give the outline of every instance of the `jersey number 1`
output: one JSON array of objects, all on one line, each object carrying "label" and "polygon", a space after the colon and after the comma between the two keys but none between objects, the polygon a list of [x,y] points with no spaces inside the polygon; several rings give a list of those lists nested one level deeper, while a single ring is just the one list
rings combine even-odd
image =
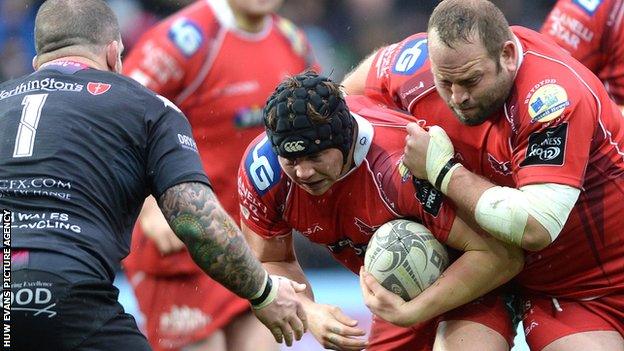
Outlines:
[{"label": "jersey number 1", "polygon": [[49,94],[34,94],[32,95],[26,95],[22,102],[23,107],[20,122],[17,133],[13,155],[14,158],[21,157],[30,157],[33,153],[34,143],[38,125],[43,107]]}]

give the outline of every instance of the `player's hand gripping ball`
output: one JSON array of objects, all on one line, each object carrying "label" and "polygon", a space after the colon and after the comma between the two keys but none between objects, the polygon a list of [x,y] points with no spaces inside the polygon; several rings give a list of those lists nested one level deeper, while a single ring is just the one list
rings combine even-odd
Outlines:
[{"label": "player's hand gripping ball", "polygon": [[382,286],[400,296],[407,302],[418,295],[435,281],[447,267],[449,262],[448,254],[445,248],[432,234],[426,227],[421,224],[403,219],[398,219],[386,223],[376,230],[369,243],[365,257],[365,269],[374,276]]}]

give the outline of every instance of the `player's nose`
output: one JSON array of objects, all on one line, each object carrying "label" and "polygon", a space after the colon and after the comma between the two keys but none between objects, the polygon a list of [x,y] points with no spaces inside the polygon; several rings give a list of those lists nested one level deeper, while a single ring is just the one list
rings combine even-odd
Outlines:
[{"label": "player's nose", "polygon": [[299,162],[295,167],[295,170],[297,178],[304,180],[308,179],[314,175],[315,171],[311,164],[308,162]]},{"label": "player's nose", "polygon": [[470,96],[467,89],[464,88],[456,84],[452,84],[451,89],[451,101],[457,106],[459,106],[463,104],[469,100]]}]

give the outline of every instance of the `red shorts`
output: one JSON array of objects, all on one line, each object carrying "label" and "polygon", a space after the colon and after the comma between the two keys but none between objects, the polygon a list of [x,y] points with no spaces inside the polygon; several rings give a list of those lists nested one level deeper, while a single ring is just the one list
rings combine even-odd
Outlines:
[{"label": "red shorts", "polygon": [[584,301],[560,299],[555,300],[545,296],[531,296],[525,298],[523,323],[525,330],[526,340],[531,350],[539,351],[554,341],[562,337],[581,332],[596,331],[616,331],[624,336],[624,295],[611,295],[588,301]]},{"label": "red shorts", "polygon": [[125,270],[134,271],[141,271],[153,276],[168,277],[196,274],[202,274],[203,272],[194,262],[191,257],[186,248],[184,248],[180,251],[166,255],[161,254],[154,242],[144,234],[138,225],[136,225],[132,235],[130,254],[122,262]]},{"label": "red shorts", "polygon": [[432,350],[435,339],[438,323],[444,320],[466,320],[482,324],[494,330],[506,339],[509,345],[514,341],[515,331],[510,314],[505,305],[505,301],[497,293],[490,293],[474,301],[449,312],[433,320],[407,328],[395,326],[374,316],[367,351],[407,350],[414,351],[428,351]]},{"label": "red shorts", "polygon": [[144,327],[148,340],[155,351],[166,350],[171,351],[201,340],[230,323],[233,319],[249,309],[249,303],[244,299],[240,298],[204,274],[186,275],[175,277],[158,277],[147,275],[141,271],[126,271],[129,280],[133,287],[141,312],[144,316],[145,322]]}]

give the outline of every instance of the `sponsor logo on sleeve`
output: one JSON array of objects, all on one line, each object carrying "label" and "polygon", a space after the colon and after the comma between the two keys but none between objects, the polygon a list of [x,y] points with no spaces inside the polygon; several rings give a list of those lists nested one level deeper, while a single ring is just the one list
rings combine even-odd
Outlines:
[{"label": "sponsor logo on sleeve", "polygon": [[526,152],[525,159],[520,163],[520,167],[539,165],[549,165],[560,166],[564,163],[568,123],[564,123],[555,127],[545,129],[531,134],[529,138],[528,146]]},{"label": "sponsor logo on sleeve", "polygon": [[413,183],[416,191],[415,196],[421,204],[426,212],[430,214],[435,217],[438,215],[443,202],[443,194],[432,186],[427,180],[420,179],[413,177]]},{"label": "sponsor logo on sleeve", "polygon": [[198,151],[196,143],[192,137],[182,134],[177,134],[179,144],[184,148],[195,152],[199,152]]},{"label": "sponsor logo on sleeve", "polygon": [[268,138],[264,137],[247,155],[245,161],[245,169],[257,193],[262,196],[268,192],[270,188],[279,182],[281,175],[281,169],[277,157],[268,142]]},{"label": "sponsor logo on sleeve", "polygon": [[202,33],[198,25],[186,18],[179,18],[172,23],[168,35],[169,37],[179,50],[187,57],[189,57],[196,53],[201,46],[204,40]]},{"label": "sponsor logo on sleeve", "polygon": [[566,107],[570,105],[570,103],[566,90],[560,85],[551,83],[540,86],[529,98],[528,103],[528,112],[531,118],[531,123],[542,122],[547,122],[553,120],[561,115]]},{"label": "sponsor logo on sleeve", "polygon": [[87,85],[87,89],[89,93],[95,96],[103,94],[110,90],[111,86],[112,85],[104,83],[96,82],[89,82]]},{"label": "sponsor logo on sleeve", "polygon": [[592,16],[596,11],[599,6],[602,2],[602,0],[573,0],[572,2],[582,9],[587,13]]},{"label": "sponsor logo on sleeve", "polygon": [[428,57],[428,52],[427,39],[420,39],[408,42],[401,50],[392,70],[395,74],[408,75],[412,74],[424,65]]},{"label": "sponsor logo on sleeve", "polygon": [[[184,75],[184,69],[172,55],[153,41],[149,40],[145,44],[141,46],[141,52],[142,60],[140,64],[142,71],[138,75],[138,81],[143,85],[148,86],[153,83],[161,84],[165,84],[171,80],[178,81],[182,79]],[[136,70],[133,74],[133,78],[137,78]]]}]

